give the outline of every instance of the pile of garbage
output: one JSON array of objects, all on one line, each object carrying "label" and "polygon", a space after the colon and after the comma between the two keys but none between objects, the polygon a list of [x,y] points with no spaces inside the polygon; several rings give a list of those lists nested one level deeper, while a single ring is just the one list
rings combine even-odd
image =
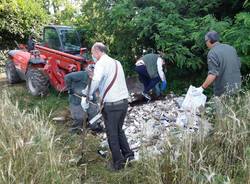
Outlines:
[{"label": "pile of garbage", "polygon": [[[142,147],[147,149],[147,152],[153,154],[161,154],[164,150],[165,145],[169,135],[174,133],[175,136],[181,141],[185,135],[192,134],[198,134],[200,133],[205,134],[209,131],[211,127],[209,123],[205,120],[201,118],[201,112],[199,108],[183,108],[184,96],[178,97],[172,94],[167,96],[163,99],[156,101],[150,102],[139,106],[129,107],[128,111],[127,116],[124,123],[124,130],[131,148],[135,153],[135,159],[139,159],[140,155],[140,151]],[[104,149],[108,147],[107,139],[105,134],[101,134],[101,145]],[[133,93],[132,96],[133,99]]]}]

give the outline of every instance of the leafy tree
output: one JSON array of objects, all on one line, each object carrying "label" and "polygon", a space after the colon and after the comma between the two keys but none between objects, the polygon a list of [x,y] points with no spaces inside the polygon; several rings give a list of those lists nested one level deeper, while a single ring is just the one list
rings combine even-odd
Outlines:
[{"label": "leafy tree", "polygon": [[12,43],[13,45],[13,40],[17,40],[18,41],[22,40],[25,41],[23,39],[28,37],[28,35],[32,32],[38,32],[44,24],[48,22],[49,21],[49,17],[43,8],[39,3],[34,0],[2,0],[0,4],[0,36],[1,46],[3,47],[8,44]]},{"label": "leafy tree", "polygon": [[60,11],[57,11],[56,15],[55,13],[55,20],[56,18],[55,23],[57,24],[68,25],[72,25],[76,22],[77,10],[75,6],[67,2],[64,5],[64,9]]},{"label": "leafy tree", "polygon": [[235,19],[235,23],[231,28],[226,31],[224,36],[224,40],[229,43],[236,47],[236,49],[241,57],[241,60],[243,68],[243,72],[245,73],[249,73],[250,65],[250,19],[250,13],[246,12],[244,12],[236,15]]},{"label": "leafy tree", "polygon": [[[86,36],[88,44],[98,41],[102,41],[109,45],[111,54],[122,60],[124,65],[131,68],[126,68],[125,71],[130,71],[135,59],[141,56],[144,50],[161,51],[165,52],[165,59],[180,68],[196,71],[206,66],[206,55],[207,49],[205,48],[204,37],[205,33],[212,29],[217,31],[224,35],[233,23],[232,17],[244,8],[244,2],[239,0],[235,1],[223,1],[215,0],[207,1],[195,0],[191,1],[183,0],[121,0],[119,1],[105,0],[84,1],[82,11],[82,15],[78,20],[78,24],[87,29]],[[230,9],[233,11],[225,11],[225,9]],[[224,41],[226,41],[226,36]]]}]

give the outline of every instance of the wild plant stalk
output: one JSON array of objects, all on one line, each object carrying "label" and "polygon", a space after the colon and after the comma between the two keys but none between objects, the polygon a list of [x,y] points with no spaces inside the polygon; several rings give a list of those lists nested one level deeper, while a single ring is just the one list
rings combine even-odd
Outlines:
[{"label": "wild plant stalk", "polygon": [[[166,152],[161,156],[157,157],[143,156],[141,161],[134,164],[133,167],[119,173],[109,173],[104,169],[103,173],[91,171],[94,176],[87,176],[86,179],[90,183],[119,183],[124,184],[131,183],[136,184],[185,183],[189,184],[222,183],[250,183],[250,101],[250,93],[246,91],[243,95],[239,95],[228,99],[221,99],[218,108],[221,111],[215,111],[213,122],[213,129],[208,136],[204,136],[203,132],[206,128],[201,123],[201,133],[197,136],[191,135],[185,132],[182,139],[169,135],[166,141]],[[8,98],[6,93],[1,92],[0,103],[0,183],[80,183],[80,171],[68,164],[68,160],[72,159],[72,155],[65,155],[65,146],[69,144],[60,142],[60,137],[56,137],[53,128],[47,120],[47,117],[37,110],[30,114],[19,111],[18,105],[13,105]],[[202,116],[205,123],[207,116]]]},{"label": "wild plant stalk", "polygon": [[[250,132],[250,93],[248,91],[243,95],[237,95],[233,97],[217,99],[216,104],[216,111],[214,123],[214,128],[211,132],[211,134],[203,139],[192,136],[186,136],[183,142],[179,143],[178,150],[172,148],[175,146],[167,146],[167,150],[164,156],[164,162],[162,171],[167,183],[221,183],[225,182],[238,183],[245,183],[249,182],[249,177],[250,173],[249,166]],[[178,157],[173,157],[170,155],[178,155]]]},{"label": "wild plant stalk", "polygon": [[0,110],[0,183],[40,183],[79,183],[79,173],[74,167],[70,167],[68,160],[64,160],[66,157],[63,152],[63,148],[57,149],[55,147],[60,138],[55,138],[55,132],[44,114],[40,113],[38,109],[34,109],[34,113],[28,114],[25,112],[19,112],[18,103],[14,105],[10,102],[8,95],[5,91],[1,91],[0,102],[1,103]]},{"label": "wild plant stalk", "polygon": [[[232,97],[219,99],[216,104],[217,111],[215,108],[214,114],[203,115],[200,131],[198,135],[185,132],[182,133],[183,137],[179,138],[174,135],[170,134],[166,142],[166,151],[162,156],[156,157],[151,157],[146,154],[142,157],[142,160],[137,163],[132,170],[127,171],[126,176],[131,176],[123,178],[123,182],[119,181],[118,183],[139,183],[155,183],[178,184],[182,183],[189,184],[204,184],[211,183],[215,184],[228,183],[250,183],[250,160],[250,106],[250,93],[246,92],[245,94]],[[206,137],[206,128],[205,123],[209,118],[212,115],[216,118],[212,118],[213,128]],[[190,122],[195,120],[189,119]]]}]

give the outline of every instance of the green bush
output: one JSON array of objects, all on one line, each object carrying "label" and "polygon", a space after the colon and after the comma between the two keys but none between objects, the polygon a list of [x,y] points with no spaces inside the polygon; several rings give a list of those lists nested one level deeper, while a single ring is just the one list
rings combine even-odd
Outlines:
[{"label": "green bush", "polygon": [[249,73],[250,65],[250,19],[250,13],[246,12],[242,12],[244,13],[240,13],[235,16],[235,22],[231,28],[226,31],[225,32],[224,38],[226,41],[234,46],[238,52],[238,53],[241,58],[242,66],[242,70],[245,74]]},{"label": "green bush", "polygon": [[[133,65],[136,59],[142,55],[144,50],[160,51],[164,52],[166,61],[180,70],[189,70],[190,72],[201,72],[206,70],[206,54],[208,50],[205,46],[204,39],[205,33],[210,30],[216,30],[221,34],[223,42],[229,42],[229,38],[228,33],[234,30],[236,34],[243,34],[249,32],[246,25],[241,30],[237,30],[240,20],[241,14],[237,15],[235,24],[233,17],[238,13],[244,9],[244,2],[240,1],[228,1],[227,3],[216,0],[210,1],[196,1],[188,2],[184,0],[172,1],[174,0],[166,1],[162,0],[158,1],[154,0],[147,1],[143,0],[123,0],[118,2],[96,0],[92,1],[87,1],[83,3],[82,15],[78,17],[78,24],[88,29],[86,37],[90,46],[94,41],[103,41],[109,46],[110,54],[123,62],[127,75],[133,72]],[[236,43],[231,44],[237,48],[241,57],[246,57],[247,38],[243,42],[245,45],[239,49]],[[233,11],[222,12],[230,8]],[[240,52],[243,48],[244,52]]]},{"label": "green bush", "polygon": [[40,3],[34,0],[3,0],[0,4],[0,23],[1,21],[0,30],[0,36],[1,48],[8,48],[14,45],[14,40],[18,41],[22,41],[26,43],[28,36],[31,32],[39,32],[44,24],[47,24],[50,20],[48,15],[45,10]]}]

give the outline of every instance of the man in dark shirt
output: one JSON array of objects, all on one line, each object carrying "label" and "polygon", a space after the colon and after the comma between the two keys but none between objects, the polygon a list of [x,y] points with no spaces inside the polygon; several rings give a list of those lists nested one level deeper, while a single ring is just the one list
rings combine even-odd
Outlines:
[{"label": "man in dark shirt", "polygon": [[205,36],[205,41],[207,46],[210,50],[207,56],[208,72],[207,78],[204,82],[201,87],[197,88],[197,91],[201,92],[213,83],[213,90],[215,96],[220,96],[224,94],[228,95],[236,93],[241,87],[241,76],[240,69],[241,65],[240,60],[235,49],[231,46],[227,44],[223,44],[219,42],[219,34],[214,31],[209,31]]},{"label": "man in dark shirt", "polygon": [[[87,84],[87,82],[89,79],[88,72],[86,71],[79,71],[77,72],[73,72],[66,75],[64,79],[65,81],[66,86],[68,90],[69,96],[69,102],[70,110],[73,121],[72,127],[68,130],[73,133],[78,132],[82,127],[82,125],[84,117],[83,118],[84,113],[82,108],[81,105],[81,98],[80,98],[74,95],[77,94],[78,96],[82,96],[82,91],[86,88]],[[98,105],[90,104],[89,108],[87,112],[88,114],[88,118],[91,119],[98,113]],[[95,123],[94,125],[90,126],[90,129],[95,130],[96,130],[101,127]]]}]

